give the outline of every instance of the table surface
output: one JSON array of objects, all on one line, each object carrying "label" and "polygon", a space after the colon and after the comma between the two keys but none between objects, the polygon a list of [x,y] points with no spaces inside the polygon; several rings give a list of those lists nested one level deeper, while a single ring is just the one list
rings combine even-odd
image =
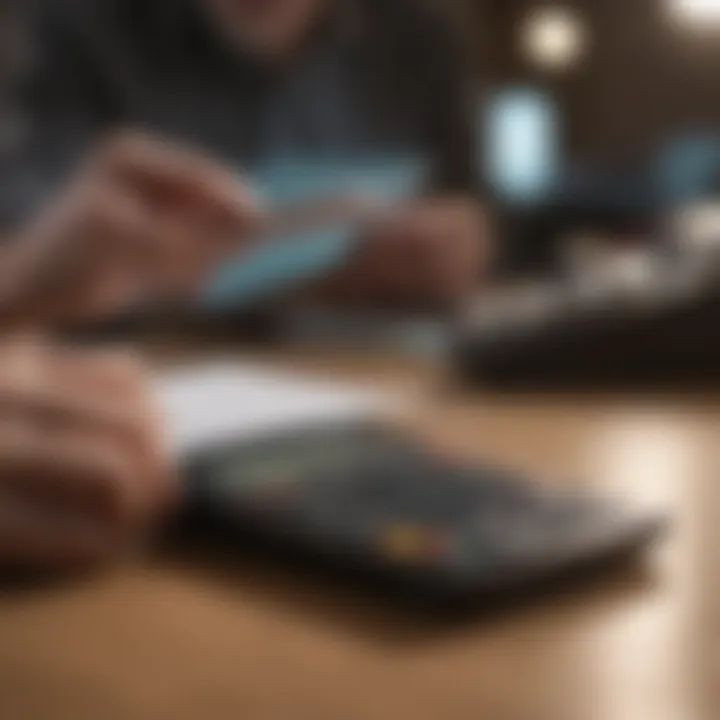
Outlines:
[{"label": "table surface", "polygon": [[406,360],[305,351],[284,359],[293,365],[403,390],[420,401],[410,422],[435,441],[480,458],[490,457],[540,474],[551,482],[602,490],[633,501],[671,508],[676,523],[671,536],[634,566],[529,606],[449,627],[428,623],[275,565],[240,559],[231,563],[185,556],[144,557],[70,586],[6,592],[0,596],[0,716],[5,720],[238,720],[608,720],[711,720],[720,714],[720,573],[717,522],[720,400],[701,396],[516,396],[469,393],[445,386],[434,367]]}]

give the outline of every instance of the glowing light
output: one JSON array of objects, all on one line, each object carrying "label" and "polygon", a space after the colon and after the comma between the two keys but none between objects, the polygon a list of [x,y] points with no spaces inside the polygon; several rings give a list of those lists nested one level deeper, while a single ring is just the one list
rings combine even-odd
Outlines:
[{"label": "glowing light", "polygon": [[673,17],[685,23],[690,23],[694,25],[705,25],[709,23],[715,27],[720,26],[720,0],[669,0],[670,4],[670,11]]},{"label": "glowing light", "polygon": [[587,38],[584,24],[577,13],[568,8],[558,7],[547,7],[531,11],[525,23],[522,39],[525,54],[536,65],[547,70],[563,70],[577,63],[585,51]]}]

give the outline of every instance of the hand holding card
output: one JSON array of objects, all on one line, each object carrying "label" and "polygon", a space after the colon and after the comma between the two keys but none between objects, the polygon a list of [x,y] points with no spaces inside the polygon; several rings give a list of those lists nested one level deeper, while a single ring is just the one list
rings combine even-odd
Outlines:
[{"label": "hand holding card", "polygon": [[234,260],[222,266],[208,284],[201,298],[202,305],[213,310],[257,302],[302,284],[313,283],[342,267],[352,253],[355,242],[370,219],[421,192],[426,182],[427,172],[424,162],[417,158],[387,157],[367,159],[275,162],[255,170],[253,176],[260,193],[272,209],[261,232],[268,242],[250,253],[244,252]]}]

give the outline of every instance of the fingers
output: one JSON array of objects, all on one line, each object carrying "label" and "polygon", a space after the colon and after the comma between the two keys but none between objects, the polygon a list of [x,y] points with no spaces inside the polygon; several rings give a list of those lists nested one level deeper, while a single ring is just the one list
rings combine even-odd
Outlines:
[{"label": "fingers", "polygon": [[145,136],[134,134],[124,134],[109,141],[99,155],[116,213],[113,222],[121,239],[115,246],[125,249],[125,259],[132,277],[146,277],[148,284],[162,291],[192,291],[215,264],[249,238],[259,225],[262,212],[258,200],[247,185],[216,163],[203,155]]},{"label": "fingers", "polygon": [[5,277],[0,279],[9,288],[6,312],[16,326],[35,326],[48,322],[114,312],[144,297],[191,292],[205,278],[212,266],[253,239],[261,222],[262,208],[250,188],[230,172],[201,153],[185,149],[145,136],[125,133],[105,141],[60,196],[25,229],[25,237],[14,245],[9,260],[3,266]]},{"label": "fingers", "polygon": [[182,149],[168,142],[137,133],[126,132],[112,138],[106,142],[99,156],[100,163],[112,175],[128,186],[148,193],[156,200],[163,202],[189,203],[206,216],[214,225],[215,234],[224,234],[228,232],[245,233],[258,220],[261,209],[259,200],[246,184],[238,180],[233,174],[199,152]]},{"label": "fingers", "polygon": [[136,479],[137,468],[130,453],[115,442],[111,436],[97,433],[90,437],[84,433],[74,433],[67,429],[51,432],[19,422],[13,429],[7,423],[3,428],[4,437],[0,442],[0,467],[5,478],[3,486],[7,493],[28,503],[32,500],[40,507],[51,508],[59,514],[80,519],[91,517],[111,528],[126,527],[136,523],[146,508],[145,488]]},{"label": "fingers", "polygon": [[55,394],[49,395],[56,407],[61,404],[72,409],[73,415],[67,419],[68,426],[106,431],[116,437],[121,444],[128,447],[138,458],[140,465],[140,476],[144,478],[148,493],[148,503],[158,507],[165,506],[174,499],[177,489],[162,443],[162,420],[151,399],[152,395],[142,363],[135,353],[114,351],[110,352],[56,351],[53,361],[53,375],[57,386],[82,386],[92,399],[59,397]]},{"label": "fingers", "polygon": [[185,211],[169,209],[159,210],[148,203],[146,198],[135,189],[106,184],[99,186],[84,198],[85,206],[84,225],[80,227],[80,235],[87,240],[82,249],[87,267],[86,274],[95,274],[98,290],[103,291],[115,282],[126,295],[138,294],[142,288],[153,289],[159,292],[172,288],[190,286],[201,277],[208,263],[217,262],[229,244],[229,233],[214,230],[212,217],[205,218],[187,217]]},{"label": "fingers", "polygon": [[[133,360],[86,356],[68,350],[56,353],[39,348],[32,377],[19,386],[0,382],[0,557],[21,554],[24,548],[29,562],[37,555],[58,561],[62,556],[81,557],[100,552],[108,553],[139,532],[168,505],[173,489],[155,416],[136,374],[137,368]],[[4,379],[3,364],[0,360],[0,379]]]},{"label": "fingers", "polygon": [[89,397],[69,398],[65,392],[62,396],[48,394],[56,406],[62,404],[73,411],[67,426],[100,430],[111,434],[138,456],[141,464],[141,475],[147,479],[150,503],[165,504],[172,500],[176,490],[162,443],[162,424],[158,410],[153,403],[146,372],[140,358],[133,352],[108,351],[56,351],[52,360],[52,374],[56,387],[83,387]]},{"label": "fingers", "polygon": [[424,203],[403,209],[370,230],[351,265],[351,285],[370,287],[375,297],[388,303],[437,306],[451,306],[460,301],[475,287],[480,278],[483,238],[481,215],[474,204],[459,200],[424,201]]},{"label": "fingers", "polygon": [[102,392],[112,400],[121,400],[137,396],[146,397],[147,385],[147,373],[141,357],[138,353],[128,349],[79,349],[68,347],[51,347],[44,350],[44,367],[58,383],[74,385],[82,382],[89,392]]},{"label": "fingers", "polygon": [[0,564],[18,564],[24,567],[41,565],[52,566],[96,562],[109,555],[117,546],[117,538],[105,525],[92,517],[70,516],[51,506],[44,505],[35,498],[29,499],[4,492],[0,494]]},{"label": "fingers", "polygon": [[479,216],[473,205],[456,201],[449,201],[445,204],[429,205],[422,224],[417,229],[420,268],[428,279],[429,287],[435,287],[437,296],[451,302],[456,299],[462,301],[477,285],[480,278],[480,264],[482,241]]}]

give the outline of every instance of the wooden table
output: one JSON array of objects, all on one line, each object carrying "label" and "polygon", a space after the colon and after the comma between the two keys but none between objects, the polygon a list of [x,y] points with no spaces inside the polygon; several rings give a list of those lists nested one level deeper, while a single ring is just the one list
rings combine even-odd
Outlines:
[{"label": "wooden table", "polygon": [[566,482],[598,488],[636,501],[665,504],[677,520],[673,536],[636,568],[521,610],[451,628],[432,627],[316,581],[300,578],[278,567],[239,560],[230,567],[188,559],[145,559],[69,587],[5,594],[0,601],[0,719],[5,720],[540,720],[709,720],[720,717],[720,546],[718,535],[720,401],[699,397],[634,398],[481,396],[441,391],[433,368],[399,360],[308,354],[292,358],[293,364],[399,388],[422,400],[412,422],[434,439],[480,457],[491,456]]}]

